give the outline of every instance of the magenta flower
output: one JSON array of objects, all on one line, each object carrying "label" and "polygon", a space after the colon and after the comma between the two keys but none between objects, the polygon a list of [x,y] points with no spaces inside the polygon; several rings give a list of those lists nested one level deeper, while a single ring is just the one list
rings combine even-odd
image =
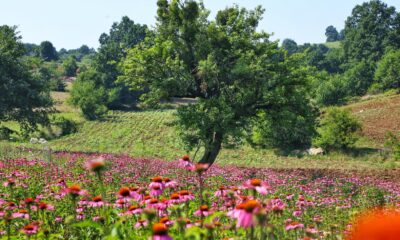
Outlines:
[{"label": "magenta flower", "polygon": [[152,240],[172,240],[172,239],[168,234],[168,229],[166,225],[162,223],[155,223],[153,226],[153,235]]},{"label": "magenta flower", "polygon": [[95,208],[104,206],[106,204],[102,201],[102,197],[101,196],[97,196],[93,198],[92,201],[91,201],[87,204],[91,207],[94,207]]},{"label": "magenta flower", "polygon": [[148,226],[148,221],[146,220],[139,219],[134,226],[134,228],[138,229],[141,228]]},{"label": "magenta flower", "polygon": [[54,206],[46,203],[45,202],[41,202],[38,206],[38,209],[43,210],[47,210],[52,211],[54,210]]},{"label": "magenta flower", "polygon": [[254,226],[255,226],[254,215],[254,214],[258,212],[261,206],[260,205],[256,200],[250,200],[240,206],[240,208],[244,208],[237,213],[236,212],[237,222],[237,227],[248,228]]},{"label": "magenta flower", "polygon": [[29,219],[30,217],[27,210],[23,209],[21,210],[17,211],[19,212],[14,212],[12,215],[13,218],[20,218]]},{"label": "magenta flower", "polygon": [[152,182],[149,184],[149,188],[151,189],[150,195],[153,196],[158,196],[162,194],[164,189],[165,189],[165,184],[163,182],[163,178],[159,176],[152,178]]},{"label": "magenta flower", "polygon": [[207,205],[202,205],[198,210],[194,212],[194,215],[197,216],[209,216],[212,212]]},{"label": "magenta flower", "polygon": [[178,184],[176,181],[172,180],[169,178],[164,178],[163,181],[164,179],[165,187],[168,188],[175,188],[179,185]]},{"label": "magenta flower", "polygon": [[20,231],[23,233],[27,235],[31,235],[36,234],[38,230],[38,226],[33,224],[29,224],[25,226],[24,226],[22,230]]},{"label": "magenta flower", "polygon": [[195,170],[194,169],[194,165],[190,160],[189,156],[186,155],[184,156],[180,159],[179,160],[179,167],[183,168],[189,171]]},{"label": "magenta flower", "polygon": [[303,228],[304,226],[304,225],[296,221],[291,221],[293,222],[288,223],[285,228],[286,231],[300,229],[298,228]]},{"label": "magenta flower", "polygon": [[244,183],[244,187],[247,189],[253,189],[257,191],[259,193],[263,195],[266,195],[268,193],[269,185],[265,182],[264,182],[259,179],[252,179],[250,180],[249,180]]}]

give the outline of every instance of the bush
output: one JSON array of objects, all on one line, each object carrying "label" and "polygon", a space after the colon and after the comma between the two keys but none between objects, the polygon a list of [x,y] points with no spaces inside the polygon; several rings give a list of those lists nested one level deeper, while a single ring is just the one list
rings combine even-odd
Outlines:
[{"label": "bush", "polygon": [[340,104],[344,104],[345,103],[345,99],[348,94],[346,83],[343,78],[339,75],[335,75],[328,80],[321,83],[319,85],[316,91],[316,99],[317,103],[322,104],[320,105],[328,106]]},{"label": "bush", "polygon": [[385,147],[389,148],[391,151],[395,160],[400,160],[400,138],[394,134],[390,132],[389,131],[386,135]]},{"label": "bush", "polygon": [[321,121],[321,124],[317,131],[318,131],[319,136],[314,140],[314,144],[323,148],[327,150],[332,150],[345,149],[352,146],[359,138],[359,133],[361,129],[361,125],[357,118],[352,115],[349,110],[340,109],[335,107],[335,108],[329,108]]},{"label": "bush", "polygon": [[59,128],[60,128],[60,136],[63,136],[71,134],[77,132],[77,123],[72,120],[65,118],[61,116],[56,116],[52,119],[51,123]]},{"label": "bush", "polygon": [[108,96],[104,88],[100,86],[97,86],[96,81],[99,77],[97,73],[89,69],[88,71],[80,74],[77,79],[74,83],[71,92],[71,96],[69,100],[70,104],[79,107],[82,111],[84,117],[89,120],[94,120],[102,117],[107,111],[106,105],[108,101]]},{"label": "bush", "polygon": [[14,131],[6,127],[2,126],[0,128],[0,140],[9,140],[11,138],[11,134],[15,132]]},{"label": "bush", "polygon": [[392,50],[385,54],[383,58],[378,62],[378,66],[375,75],[375,79],[381,88],[382,90],[386,90],[394,88],[395,89],[399,89],[400,87],[400,50],[394,51]]}]

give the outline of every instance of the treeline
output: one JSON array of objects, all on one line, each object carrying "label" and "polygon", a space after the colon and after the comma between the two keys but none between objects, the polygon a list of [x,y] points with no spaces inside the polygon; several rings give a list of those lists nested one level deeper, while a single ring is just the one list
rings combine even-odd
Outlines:
[{"label": "treeline", "polygon": [[288,54],[305,53],[307,63],[320,71],[320,78],[314,84],[314,88],[316,92],[315,99],[322,105],[329,105],[342,104],[352,97],[361,96],[368,93],[374,94],[393,89],[400,89],[400,13],[393,7],[387,5],[381,1],[371,1],[356,6],[345,22],[345,27],[342,31],[338,32],[335,27],[331,26],[326,28],[327,43],[337,41],[337,47],[329,48],[329,44],[312,44],[297,45],[296,42],[290,39],[285,39],[282,45],[288,52]]}]

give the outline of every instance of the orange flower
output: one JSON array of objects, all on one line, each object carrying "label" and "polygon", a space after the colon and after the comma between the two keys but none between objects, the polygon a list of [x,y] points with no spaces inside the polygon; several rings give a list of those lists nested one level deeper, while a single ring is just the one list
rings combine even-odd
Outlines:
[{"label": "orange flower", "polygon": [[400,239],[400,213],[394,210],[390,209],[384,210],[374,210],[363,214],[357,218],[352,229],[346,240],[377,240],[396,239]]}]

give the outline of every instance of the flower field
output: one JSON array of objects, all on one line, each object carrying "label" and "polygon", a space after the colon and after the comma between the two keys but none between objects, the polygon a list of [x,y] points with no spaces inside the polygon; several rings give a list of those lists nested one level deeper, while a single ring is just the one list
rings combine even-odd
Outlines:
[{"label": "flower field", "polygon": [[212,166],[206,171],[208,165],[192,164],[188,156],[176,161],[166,161],[154,159],[135,159],[125,156],[71,153],[60,152],[55,154],[51,163],[45,160],[20,158],[0,161],[0,179],[2,183],[0,194],[0,237],[7,239],[344,239],[352,231],[354,219],[361,213],[368,209],[385,206],[397,207],[400,194],[400,185],[395,182],[379,180],[365,177],[350,177],[313,174],[298,170],[282,172],[269,169],[246,168],[233,166]]}]

